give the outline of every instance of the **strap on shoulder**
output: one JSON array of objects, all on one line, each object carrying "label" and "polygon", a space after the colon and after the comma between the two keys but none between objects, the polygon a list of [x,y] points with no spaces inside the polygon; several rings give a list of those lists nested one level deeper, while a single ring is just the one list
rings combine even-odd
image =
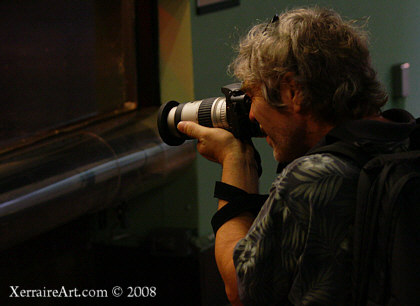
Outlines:
[{"label": "strap on shoulder", "polygon": [[354,144],[351,144],[340,140],[328,145],[327,145],[314,149],[307,153],[307,155],[317,154],[322,153],[329,153],[347,158],[353,161],[361,168],[371,159],[371,156],[362,149]]}]

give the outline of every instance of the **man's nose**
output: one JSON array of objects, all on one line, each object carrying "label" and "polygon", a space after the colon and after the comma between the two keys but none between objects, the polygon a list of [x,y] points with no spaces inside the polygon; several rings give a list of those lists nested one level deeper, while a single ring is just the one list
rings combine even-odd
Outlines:
[{"label": "man's nose", "polygon": [[251,122],[255,122],[256,121],[255,117],[253,113],[253,109],[252,104],[250,110],[249,114],[249,118]]}]

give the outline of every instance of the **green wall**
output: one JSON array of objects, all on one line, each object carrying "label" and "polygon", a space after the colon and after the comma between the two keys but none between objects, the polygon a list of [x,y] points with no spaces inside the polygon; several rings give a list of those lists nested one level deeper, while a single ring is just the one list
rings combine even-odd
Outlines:
[{"label": "green wall", "polygon": [[[405,99],[391,99],[387,107],[402,107],[411,112],[416,116],[420,116],[420,61],[417,54],[420,49],[420,1],[416,0],[385,1],[381,0],[361,0],[307,1],[241,0],[239,6],[203,15],[197,15],[195,11],[195,0],[190,0],[191,6],[191,23],[193,54],[194,84],[194,91],[196,99],[221,95],[220,86],[235,81],[227,75],[226,68],[234,56],[233,48],[237,43],[239,38],[245,34],[253,24],[270,19],[275,13],[299,6],[316,5],[329,7],[334,9],[346,17],[354,19],[365,17],[369,17],[368,29],[371,34],[371,50],[373,61],[381,79],[388,89],[391,97],[391,67],[396,64],[404,62],[410,62],[410,75],[411,95]],[[197,161],[198,181],[199,225],[199,233],[203,235],[211,232],[210,221],[212,215],[216,209],[216,200],[212,198],[214,182],[220,178],[220,166],[209,162],[200,156]],[[276,164],[273,158],[271,149],[265,144],[265,140],[257,139],[257,146],[262,155],[264,171],[260,185],[260,192],[266,193],[274,177]]]}]

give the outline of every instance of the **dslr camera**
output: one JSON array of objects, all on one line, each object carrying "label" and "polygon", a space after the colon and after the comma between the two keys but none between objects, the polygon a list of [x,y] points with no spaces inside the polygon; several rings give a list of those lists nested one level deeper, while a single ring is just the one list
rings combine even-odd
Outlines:
[{"label": "dslr camera", "polygon": [[241,89],[241,83],[234,83],[220,88],[225,97],[209,98],[180,104],[175,101],[170,101],[162,105],[159,109],[157,123],[160,136],[165,143],[172,146],[176,146],[182,144],[185,140],[190,138],[177,130],[177,124],[181,121],[192,121],[206,127],[221,128],[228,130],[238,139],[245,140],[255,137],[263,136],[258,123],[250,121],[249,115],[251,104],[251,99]]}]

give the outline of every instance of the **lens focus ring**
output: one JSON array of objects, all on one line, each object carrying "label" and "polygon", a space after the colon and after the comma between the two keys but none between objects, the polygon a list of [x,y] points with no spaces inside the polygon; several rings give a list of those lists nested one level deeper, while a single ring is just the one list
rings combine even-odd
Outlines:
[{"label": "lens focus ring", "polygon": [[211,98],[203,100],[199,107],[198,114],[198,123],[203,126],[208,127],[213,127],[213,124],[211,118],[211,111],[213,103],[215,99],[214,98]]}]

